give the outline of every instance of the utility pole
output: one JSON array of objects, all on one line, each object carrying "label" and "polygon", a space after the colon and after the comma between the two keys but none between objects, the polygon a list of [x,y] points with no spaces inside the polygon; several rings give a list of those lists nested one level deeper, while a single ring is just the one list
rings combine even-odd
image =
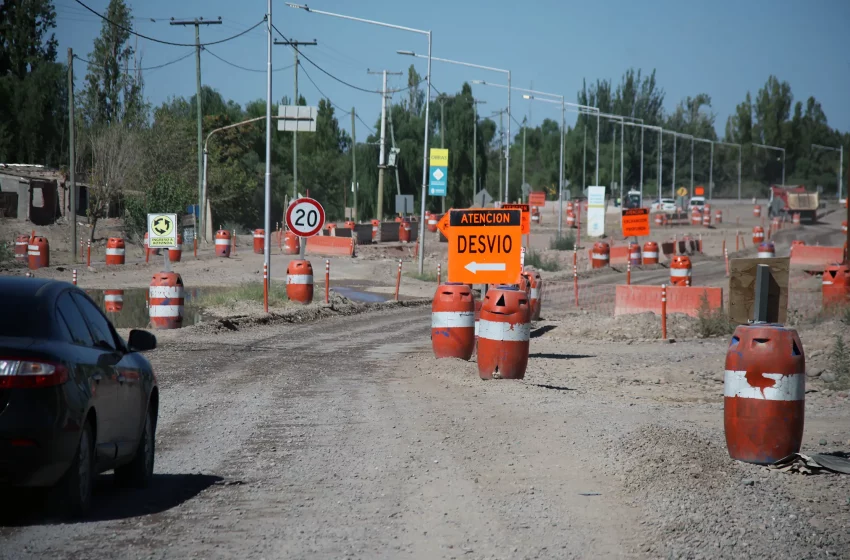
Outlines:
[{"label": "utility pole", "polygon": [[[612,151],[612,160],[611,183],[612,197],[613,195],[613,187],[615,167],[616,145],[617,131],[615,127],[613,128]],[[620,186],[621,192],[620,191],[622,204],[622,185]]]},{"label": "utility pole", "polygon": [[387,75],[401,75],[401,72],[390,72],[386,70],[380,71],[375,71],[367,70],[367,74],[382,74],[383,78],[381,94],[382,98],[380,140],[378,170],[379,169],[377,198],[376,205],[376,219],[382,220],[383,214],[383,193],[385,165],[385,147],[386,125],[387,85]]},{"label": "utility pole", "polygon": [[584,133],[583,156],[583,162],[582,185],[582,192],[586,191],[586,155],[587,141],[586,143],[587,137],[587,120],[586,118],[583,127]]},{"label": "utility pole", "polygon": [[[301,46],[314,46],[318,44],[315,39],[311,41],[286,40],[286,41],[275,40],[273,44],[289,46],[293,47],[294,61],[294,96],[293,105],[299,106],[298,79],[299,57],[299,52],[298,48]],[[297,130],[293,130],[293,199],[297,198],[297,182],[298,177],[297,168]]]},{"label": "utility pole", "polygon": [[221,16],[216,20],[210,20],[206,21],[201,18],[196,18],[192,20],[175,20],[173,17],[170,21],[170,25],[193,25],[195,29],[196,61],[196,87],[197,133],[198,171],[198,206],[200,229],[196,223],[195,234],[197,237],[199,231],[204,232],[205,209],[201,208],[203,192],[203,155],[202,151],[203,143],[202,103],[201,56],[201,49],[199,33],[200,25],[213,25],[222,24]]},{"label": "utility pole", "polygon": [[474,119],[473,126],[473,190],[472,194],[474,198],[477,193],[479,188],[477,174],[477,133],[478,121],[477,104],[486,103],[486,101],[480,101],[473,98],[472,102]]},{"label": "utility pole", "polygon": [[676,180],[676,161],[677,141],[677,137],[674,133],[673,138],[673,158],[672,177],[671,186],[675,198],[675,194],[676,186],[675,184]]},{"label": "utility pole", "polygon": [[357,190],[358,192],[357,183],[356,156],[356,136],[355,123],[356,115],[355,108],[352,106],[351,115],[351,122],[352,144],[351,148],[352,160],[352,181],[354,221],[356,222],[358,219]]},{"label": "utility pole", "polygon": [[[503,119],[503,111],[499,111],[500,123],[499,122],[500,138],[499,168],[499,190],[501,190],[503,176],[502,171],[503,168],[502,159],[505,155],[504,148],[504,142]],[[507,201],[507,191],[505,194],[505,201]]]},{"label": "utility pole", "polygon": [[76,262],[77,252],[76,194],[77,192],[75,178],[75,110],[74,87],[73,64],[73,50],[68,47],[68,89],[69,121],[69,170],[70,192],[71,236],[72,254],[73,262]]},{"label": "utility pole", "polygon": [[[392,107],[389,108],[388,115],[388,121],[390,129],[390,135],[392,147],[394,150],[396,147],[394,132],[394,127],[392,117]],[[394,173],[396,182],[397,192],[398,195],[401,195],[400,186],[399,174],[398,169],[398,163],[396,160],[396,164],[394,167]]]},{"label": "utility pole", "polygon": [[[523,126],[523,147],[522,178],[522,184],[525,185],[526,181],[526,148],[527,122],[524,117]],[[533,105],[532,103],[528,105]]]},{"label": "utility pole", "polygon": [[[692,136],[691,141],[691,162],[690,166],[691,170],[690,185],[690,191],[693,192],[694,184],[694,139]],[[711,200],[711,185],[709,185],[709,200]]]},{"label": "utility pole", "polygon": [[[440,103],[441,116],[440,117],[440,127],[441,149],[445,149],[445,137],[444,120],[445,120],[444,113],[444,105],[446,99],[444,95],[440,95],[438,99]],[[447,192],[445,196],[441,197],[441,210],[444,215],[446,211],[446,202]]]}]

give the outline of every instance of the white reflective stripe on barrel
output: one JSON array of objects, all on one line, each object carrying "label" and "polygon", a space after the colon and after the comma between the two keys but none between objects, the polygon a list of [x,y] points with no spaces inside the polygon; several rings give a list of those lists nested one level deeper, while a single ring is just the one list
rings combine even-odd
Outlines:
[{"label": "white reflective stripe on barrel", "polygon": [[530,299],[538,299],[539,297],[539,288],[531,288],[530,293]]},{"label": "white reflective stripe on barrel", "polygon": [[607,254],[603,254],[593,253],[592,256],[593,259],[602,260],[609,260],[609,255]]},{"label": "white reflective stripe on barrel", "polygon": [[641,257],[641,253],[639,252],[632,252],[634,253],[630,253],[630,258],[633,259],[638,259]]},{"label": "white reflective stripe on barrel", "polygon": [[757,258],[771,258],[775,257],[775,253],[771,252],[758,252]]},{"label": "white reflective stripe on barrel", "polygon": [[761,377],[772,380],[774,385],[767,387],[752,387],[746,378],[747,372],[744,370],[726,370],[724,377],[724,396],[745,398],[761,400],[784,401],[799,401],[804,400],[805,390],[805,374],[786,375],[775,373],[762,373]]},{"label": "white reflective stripe on barrel", "polygon": [[162,305],[152,304],[149,309],[149,315],[151,318],[158,317],[182,317],[184,308],[184,305]]},{"label": "white reflective stripe on barrel", "polygon": [[18,245],[28,245],[28,242],[26,241],[16,241],[15,243],[16,247]]},{"label": "white reflective stripe on barrel", "polygon": [[474,312],[432,312],[431,328],[473,328],[475,323]]},{"label": "white reflective stripe on barrel", "polygon": [[123,302],[123,296],[121,295],[112,295],[108,294],[104,296],[104,301],[107,302]]},{"label": "white reflective stripe on barrel", "polygon": [[181,286],[151,286],[149,289],[149,297],[159,299],[166,298],[170,299],[177,298],[184,298],[184,288]]},{"label": "white reflective stripe on barrel", "polygon": [[827,280],[825,276],[822,282],[823,285],[833,285],[833,283],[831,280]]},{"label": "white reflective stripe on barrel", "polygon": [[530,323],[520,323],[496,322],[480,319],[479,326],[478,337],[490,340],[524,342],[529,340],[530,336]]},{"label": "white reflective stripe on barrel", "polygon": [[304,275],[299,274],[295,275],[287,275],[287,284],[313,284],[313,275]]},{"label": "white reflective stripe on barrel", "polygon": [[106,251],[106,255],[118,256],[122,256],[125,255],[125,249],[123,248],[107,248]]},{"label": "white reflective stripe on barrel", "polygon": [[644,253],[643,251],[643,257],[644,259],[651,258],[658,258],[658,252],[645,251]]},{"label": "white reflective stripe on barrel", "polygon": [[215,245],[229,245],[231,244],[231,240],[229,239],[216,239],[215,241]]},{"label": "white reflective stripe on barrel", "polygon": [[263,234],[254,234],[253,238],[259,238],[264,239],[265,237],[265,235]]},{"label": "white reflective stripe on barrel", "polygon": [[686,277],[691,276],[691,269],[682,269],[670,268],[670,277]]}]

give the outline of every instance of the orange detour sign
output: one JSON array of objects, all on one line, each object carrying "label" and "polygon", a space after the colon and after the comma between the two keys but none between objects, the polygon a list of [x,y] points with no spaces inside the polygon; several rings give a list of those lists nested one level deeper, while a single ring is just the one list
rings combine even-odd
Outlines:
[{"label": "orange detour sign", "polygon": [[529,193],[528,198],[529,205],[532,206],[541,207],[545,206],[546,198],[546,193],[543,191],[535,191]]},{"label": "orange detour sign", "polygon": [[516,283],[521,271],[522,234],[521,229],[521,211],[512,209],[465,209],[463,210],[451,210],[439,221],[438,228],[449,241],[448,264],[448,281],[470,284],[509,284]]},{"label": "orange detour sign", "polygon": [[521,211],[521,232],[523,235],[530,234],[530,204],[503,204],[501,209],[512,209]]},{"label": "orange detour sign", "polygon": [[705,190],[703,186],[696,186],[694,190],[694,195],[697,196],[704,196],[704,194]]},{"label": "orange detour sign", "polygon": [[621,223],[623,237],[642,236],[650,236],[650,229],[649,208],[631,208],[622,210],[622,225]]}]

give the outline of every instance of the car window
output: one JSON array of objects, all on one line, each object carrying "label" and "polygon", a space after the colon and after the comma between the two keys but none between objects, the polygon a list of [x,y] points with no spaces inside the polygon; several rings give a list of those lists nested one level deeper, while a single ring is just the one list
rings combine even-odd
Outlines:
[{"label": "car window", "polygon": [[107,320],[101,313],[97,307],[86,298],[80,294],[74,293],[73,298],[86,320],[88,324],[94,340],[95,345],[102,345],[113,350],[117,349],[116,344]]},{"label": "car window", "polygon": [[91,334],[84,318],[72,299],[70,293],[64,292],[57,300],[57,311],[61,318],[69,329],[73,342],[79,344],[91,347],[93,344],[93,340]]}]

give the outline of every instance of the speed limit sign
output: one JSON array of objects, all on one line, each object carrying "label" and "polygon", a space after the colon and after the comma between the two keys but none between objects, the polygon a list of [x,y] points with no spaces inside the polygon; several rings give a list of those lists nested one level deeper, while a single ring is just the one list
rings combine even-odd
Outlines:
[{"label": "speed limit sign", "polygon": [[324,225],[325,219],[325,213],[323,208],[319,202],[311,198],[300,198],[293,201],[288,208],[285,217],[286,223],[290,231],[300,237],[310,237],[319,233]]}]

